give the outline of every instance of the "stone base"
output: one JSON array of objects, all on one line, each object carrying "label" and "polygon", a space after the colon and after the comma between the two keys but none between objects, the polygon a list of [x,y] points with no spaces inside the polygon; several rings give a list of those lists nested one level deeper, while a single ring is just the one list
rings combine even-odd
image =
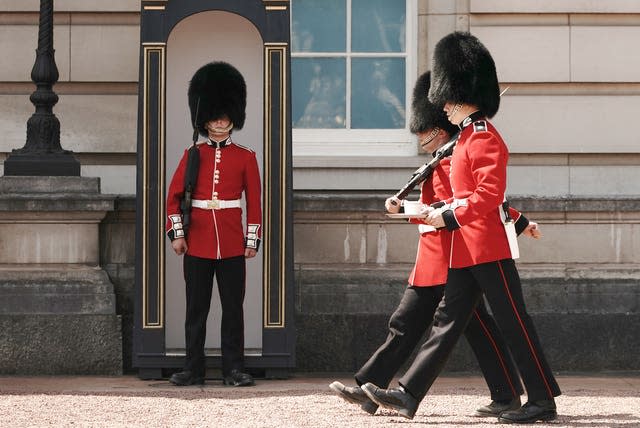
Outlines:
[{"label": "stone base", "polygon": [[120,324],[120,317],[115,315],[65,314],[1,314],[0,319],[0,374],[21,375],[122,375],[122,354]]},{"label": "stone base", "polygon": [[[42,176],[42,167],[48,175],[66,175],[63,166],[72,164],[75,160],[71,154],[57,155],[52,167],[61,169],[54,171],[47,169],[45,157],[34,159],[19,153],[13,153],[5,162],[5,174],[13,173],[22,177],[0,177],[0,336],[0,373],[29,375],[46,374],[74,374],[117,375],[123,372],[121,319],[117,314],[114,287],[105,271],[100,266],[99,225],[107,212],[113,210],[114,198],[99,194],[99,180],[95,178]],[[9,166],[23,162],[19,171],[7,170]]]},{"label": "stone base", "polygon": [[105,271],[97,267],[61,265],[55,267],[44,265],[33,264],[28,272],[20,265],[0,265],[0,300],[0,315],[15,314],[51,314],[108,315],[115,314],[115,300],[114,287]]},{"label": "stone base", "polygon": [[97,267],[72,265],[43,265],[33,264],[28,271],[24,265],[0,265],[0,338],[0,373],[29,375],[44,374],[67,374],[118,375],[123,373],[121,319],[116,313],[114,289],[105,271]]},{"label": "stone base", "polygon": [[4,162],[4,176],[80,176],[80,162],[70,153],[23,154],[14,152],[10,154]]},{"label": "stone base", "polygon": [[[529,313],[535,325],[546,355],[554,372],[627,372],[640,370],[640,335],[640,312],[637,307],[640,300],[640,271],[637,266],[613,267],[604,270],[586,267],[548,267],[540,271],[521,268],[523,292]],[[296,353],[297,357],[297,370],[312,372],[356,372],[386,339],[389,318],[399,302],[405,287],[408,268],[377,268],[372,265],[370,269],[351,269],[333,270],[313,268],[297,271],[296,324],[298,331]],[[479,367],[465,339],[461,337],[445,367],[446,372],[479,372]],[[407,358],[408,363],[413,360],[413,355]]]},{"label": "stone base", "polygon": [[[554,372],[570,373],[587,372],[623,372],[640,371],[640,340],[637,333],[640,328],[640,314],[533,314],[532,318],[542,342],[545,353]],[[298,335],[296,351],[298,372],[340,372],[355,373],[386,339],[389,314],[297,315],[296,326],[305,335]],[[461,337],[445,367],[444,372],[471,372],[480,374],[478,363],[465,339]],[[415,352],[406,359],[408,363],[412,362]],[[406,363],[399,374],[408,368]]]}]

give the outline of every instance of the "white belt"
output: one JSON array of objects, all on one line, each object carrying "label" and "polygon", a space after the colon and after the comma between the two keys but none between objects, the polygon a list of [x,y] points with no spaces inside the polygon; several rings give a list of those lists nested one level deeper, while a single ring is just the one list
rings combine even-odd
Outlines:
[{"label": "white belt", "polygon": [[436,228],[430,225],[424,224],[419,224],[418,226],[418,230],[420,234],[434,232],[436,231]]},{"label": "white belt", "polygon": [[449,206],[450,209],[454,210],[458,207],[465,206],[467,206],[468,202],[467,198],[462,198],[464,199],[454,199],[452,203]]},{"label": "white belt", "polygon": [[519,259],[519,248],[517,238],[517,234],[515,230],[515,224],[513,220],[508,216],[508,212],[505,212],[502,203],[499,207],[499,213],[504,226],[512,258],[513,259]]},{"label": "white belt", "polygon": [[216,199],[214,200],[192,200],[191,203],[192,207],[204,209],[214,209],[241,208],[241,199],[231,200],[220,200]]}]

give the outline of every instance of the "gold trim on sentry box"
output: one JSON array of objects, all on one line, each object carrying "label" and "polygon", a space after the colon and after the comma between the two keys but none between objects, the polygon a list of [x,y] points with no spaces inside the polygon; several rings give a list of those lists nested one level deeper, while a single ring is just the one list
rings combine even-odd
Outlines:
[{"label": "gold trim on sentry box", "polygon": [[[148,319],[149,315],[149,301],[148,296],[149,286],[149,232],[148,228],[149,220],[149,201],[152,195],[149,194],[150,170],[149,166],[150,142],[150,83],[153,78],[157,79],[158,86],[157,103],[157,114],[156,123],[158,127],[159,147],[158,153],[163,153],[164,147],[164,116],[165,78],[164,74],[166,43],[143,43],[143,92],[143,116],[142,121],[143,139],[143,163],[142,230],[142,329],[156,329],[164,327],[164,294],[162,277],[163,273],[162,268],[157,287],[156,307],[157,319],[153,320]],[[157,56],[158,66],[158,76],[151,76],[149,64],[153,56]]]},{"label": "gold trim on sentry box", "polygon": [[[280,149],[279,169],[277,172],[279,181],[280,199],[278,207],[279,211],[278,215],[280,232],[277,259],[279,264],[277,284],[271,284],[271,254],[267,253],[264,274],[264,328],[285,328],[285,300],[286,266],[287,232],[285,215],[286,203],[286,142],[286,113],[285,108],[288,95],[286,91],[286,43],[266,43],[265,48],[265,148],[264,152],[268,159],[266,163],[267,183],[272,183],[272,176],[271,165],[273,165],[271,157],[272,150],[267,149],[277,143]],[[271,109],[272,99],[278,96],[279,106],[277,121],[279,141],[275,142],[271,141],[272,122]],[[266,190],[265,199],[266,203],[265,212],[267,216],[264,223],[270,226],[271,222],[271,185]],[[278,309],[277,313],[272,313],[270,302],[271,290],[273,286],[278,287],[277,292]],[[274,60],[279,62],[279,76],[272,76],[271,69]],[[278,94],[273,94],[271,82],[277,77],[280,90]],[[270,238],[267,232],[265,246],[266,252],[270,251]]]}]

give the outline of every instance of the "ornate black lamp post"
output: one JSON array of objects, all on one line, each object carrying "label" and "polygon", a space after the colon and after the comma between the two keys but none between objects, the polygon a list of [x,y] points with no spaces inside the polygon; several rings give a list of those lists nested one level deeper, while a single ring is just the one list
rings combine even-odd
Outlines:
[{"label": "ornate black lamp post", "polygon": [[35,112],[27,122],[27,140],[25,146],[20,149],[14,149],[4,162],[4,174],[16,176],[80,176],[80,164],[75,158],[70,151],[62,149],[60,142],[60,122],[51,110],[58,101],[58,97],[52,89],[59,76],[54,56],[53,41],[53,0],[40,0],[40,14],[38,44],[35,63],[31,73],[31,77],[37,88],[29,98],[36,108]]}]

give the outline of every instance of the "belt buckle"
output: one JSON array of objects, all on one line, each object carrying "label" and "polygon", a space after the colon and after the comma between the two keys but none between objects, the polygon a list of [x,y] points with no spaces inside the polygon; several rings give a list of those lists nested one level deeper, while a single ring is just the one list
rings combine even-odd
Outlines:
[{"label": "belt buckle", "polygon": [[216,199],[217,200],[207,200],[207,209],[219,209],[220,207],[220,201]]}]

